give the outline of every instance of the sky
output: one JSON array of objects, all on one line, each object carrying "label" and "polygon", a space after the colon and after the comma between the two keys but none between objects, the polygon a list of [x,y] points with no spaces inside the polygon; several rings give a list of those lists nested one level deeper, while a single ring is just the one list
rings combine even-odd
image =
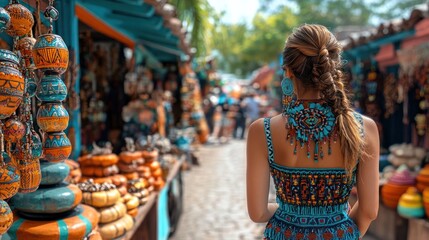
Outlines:
[{"label": "sky", "polygon": [[209,0],[209,2],[213,8],[214,8],[219,12],[224,11],[226,12],[223,21],[227,23],[237,23],[245,21],[245,22],[250,23],[252,20],[260,5],[258,0]]}]

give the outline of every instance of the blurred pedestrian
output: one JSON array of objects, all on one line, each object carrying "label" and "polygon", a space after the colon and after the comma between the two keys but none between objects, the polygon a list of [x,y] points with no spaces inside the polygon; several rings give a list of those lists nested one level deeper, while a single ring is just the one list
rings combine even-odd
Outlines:
[{"label": "blurred pedestrian", "polygon": [[233,137],[235,138],[239,138],[238,134],[238,130],[240,130],[240,139],[244,139],[244,137],[246,126],[245,107],[244,103],[243,98],[240,98],[238,102],[235,105],[235,123]]},{"label": "blurred pedestrian", "polygon": [[260,108],[259,103],[256,99],[256,93],[251,93],[249,97],[245,99],[245,114],[246,118],[250,125],[250,123],[252,123],[258,119],[260,115]]}]

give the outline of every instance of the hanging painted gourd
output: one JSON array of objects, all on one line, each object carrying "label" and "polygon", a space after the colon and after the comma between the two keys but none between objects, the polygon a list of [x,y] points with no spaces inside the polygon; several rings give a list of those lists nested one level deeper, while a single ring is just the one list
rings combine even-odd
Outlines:
[{"label": "hanging painted gourd", "polygon": [[41,105],[38,111],[37,118],[37,123],[42,130],[46,132],[58,132],[63,131],[67,128],[69,120],[69,115],[67,111],[61,103],[46,103]]},{"label": "hanging painted gourd", "polygon": [[43,145],[45,157],[43,158],[51,162],[58,162],[63,161],[68,158],[71,153],[72,148],[69,140],[64,132],[56,132],[52,133],[46,133]]},{"label": "hanging painted gourd", "polygon": [[9,14],[4,8],[0,7],[0,31],[4,31],[9,27],[11,18]]},{"label": "hanging painted gourd", "polygon": [[10,51],[4,49],[0,49],[0,105],[2,106],[0,109],[0,120],[4,119],[12,115],[16,110],[20,104],[22,100],[24,92],[25,83],[24,82],[24,78],[20,71],[19,66],[19,61],[18,56],[14,53]]},{"label": "hanging painted gourd", "polygon": [[6,202],[2,200],[0,200],[0,235],[2,235],[7,232],[7,231],[11,226],[13,222],[13,214],[10,208]]},{"label": "hanging painted gourd", "polygon": [[69,58],[69,53],[66,45],[61,36],[53,34],[45,34],[38,37],[37,41],[33,48],[33,55],[36,67],[41,70],[45,72],[45,74],[50,72],[59,74],[63,74],[67,70]]},{"label": "hanging painted gourd", "polygon": [[31,30],[34,23],[34,19],[32,14],[27,8],[22,5],[18,3],[13,3],[15,4],[10,4],[5,7],[5,10],[9,13],[10,17],[10,24],[8,28],[7,27],[7,32],[10,36],[14,37],[18,37],[23,36],[29,33],[30,33]]},{"label": "hanging painted gourd", "polygon": [[16,46],[16,50],[20,52],[21,56],[25,63],[25,68],[33,70],[35,67],[33,57],[33,48],[36,42],[36,39],[32,37],[24,37],[17,42]]},{"label": "hanging painted gourd", "polygon": [[6,121],[3,126],[3,133],[5,137],[6,140],[10,142],[15,143],[19,142],[24,136],[26,132],[25,125],[19,121],[15,119],[11,118]]},{"label": "hanging painted gourd", "polygon": [[0,169],[0,199],[7,199],[15,195],[18,191],[20,183],[20,176],[17,170],[14,166],[10,165],[6,165],[1,168]]}]

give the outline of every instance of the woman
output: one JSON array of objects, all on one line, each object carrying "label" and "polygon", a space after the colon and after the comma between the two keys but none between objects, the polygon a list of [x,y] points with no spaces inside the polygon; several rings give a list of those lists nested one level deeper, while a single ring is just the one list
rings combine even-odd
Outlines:
[{"label": "woman", "polygon": [[[378,172],[379,138],[376,124],[372,120],[353,111],[344,89],[340,55],[341,47],[337,40],[325,27],[318,25],[304,25],[294,31],[288,38],[283,54],[285,77],[282,82],[282,89],[284,96],[284,113],[269,119],[259,119],[250,126],[247,144],[247,201],[250,218],[255,222],[268,222],[264,234],[266,239],[359,239],[365,234],[371,222],[377,216],[379,200],[378,191]],[[268,203],[270,180],[270,171],[276,188],[277,203]],[[352,188],[356,183],[359,201],[349,210],[348,199]]]}]

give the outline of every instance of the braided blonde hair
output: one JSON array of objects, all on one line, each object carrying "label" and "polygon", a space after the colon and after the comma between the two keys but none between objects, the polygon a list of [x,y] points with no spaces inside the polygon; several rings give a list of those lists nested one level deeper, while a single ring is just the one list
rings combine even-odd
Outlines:
[{"label": "braided blonde hair", "polygon": [[305,87],[312,87],[320,90],[326,102],[331,106],[336,117],[336,121],[344,162],[345,168],[350,178],[362,151],[363,143],[363,139],[360,133],[360,127],[353,114],[343,83],[342,63],[340,55],[342,49],[335,37],[326,27],[320,25],[310,24],[306,24],[296,29],[288,38],[283,53],[283,58],[284,66],[291,70],[298,81],[302,82]]}]

